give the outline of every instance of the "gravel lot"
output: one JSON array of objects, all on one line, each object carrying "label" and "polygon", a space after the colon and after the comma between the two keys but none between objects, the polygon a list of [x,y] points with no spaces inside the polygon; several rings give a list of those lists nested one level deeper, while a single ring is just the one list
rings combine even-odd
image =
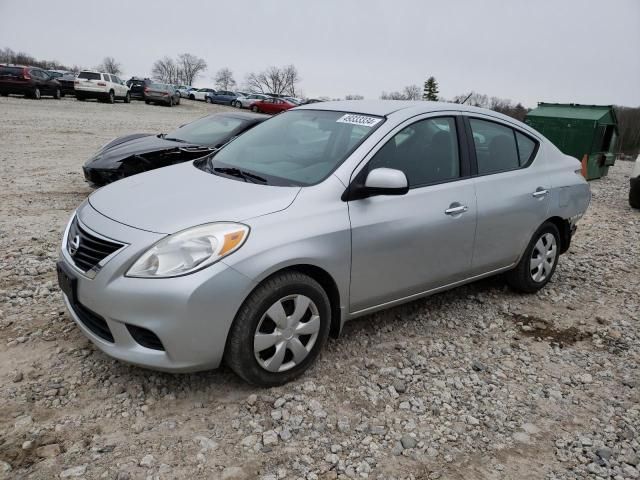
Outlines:
[{"label": "gravel lot", "polygon": [[140,102],[111,105],[70,100],[0,98],[0,478],[100,478],[124,480],[141,478],[302,479],[368,478],[389,479],[548,479],[599,478],[631,479],[640,478],[640,214],[626,204],[631,163],[618,162],[607,178],[592,182],[593,201],[568,254],[562,257],[553,282],[537,295],[521,296],[507,290],[500,278],[490,279],[349,323],[341,339],[331,341],[318,364],[298,382],[265,391],[249,387],[227,370],[188,375],[160,374],[118,363],[94,349],[66,315],[55,282],[54,267],[62,229],[74,208],[91,192],[82,179],[80,164],[98,147],[115,136],[138,131],[165,131],[221,107],[185,101],[178,108],[147,106]]}]

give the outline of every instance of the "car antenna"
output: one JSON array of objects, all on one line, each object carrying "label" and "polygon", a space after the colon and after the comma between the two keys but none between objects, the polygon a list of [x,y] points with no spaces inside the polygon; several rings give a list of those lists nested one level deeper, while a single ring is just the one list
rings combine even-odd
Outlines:
[{"label": "car antenna", "polygon": [[473,94],[473,90],[462,102],[458,102],[461,104],[465,104],[468,99],[469,101],[469,99]]}]

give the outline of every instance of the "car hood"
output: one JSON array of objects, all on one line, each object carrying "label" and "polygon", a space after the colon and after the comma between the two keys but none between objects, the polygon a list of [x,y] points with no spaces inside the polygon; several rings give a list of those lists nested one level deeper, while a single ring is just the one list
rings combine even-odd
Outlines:
[{"label": "car hood", "polygon": [[136,228],[156,233],[169,234],[197,225],[219,221],[234,221],[238,222],[286,209],[294,200],[301,187],[290,187],[272,186],[250,183],[205,172],[195,167],[192,161],[182,164],[155,170],[123,179],[99,189],[89,197],[89,202],[94,209],[115,221]]},{"label": "car hood", "polygon": [[117,167],[118,162],[135,155],[174,149],[199,147],[199,145],[171,141],[152,134],[134,134],[123,137],[120,137],[110,142],[101,149],[91,158],[85,164],[86,167],[95,168],[110,168]]}]

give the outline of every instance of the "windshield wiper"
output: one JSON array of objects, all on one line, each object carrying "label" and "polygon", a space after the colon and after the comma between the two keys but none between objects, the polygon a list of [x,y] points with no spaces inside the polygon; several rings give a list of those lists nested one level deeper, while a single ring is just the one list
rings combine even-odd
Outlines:
[{"label": "windshield wiper", "polygon": [[249,172],[237,168],[221,167],[216,167],[212,169],[217,172],[236,177],[244,179],[246,183],[247,182],[251,181],[254,183],[259,182],[265,184],[267,183],[267,179]]},{"label": "windshield wiper", "polygon": [[164,139],[169,141],[173,141],[183,143],[190,143],[185,140],[177,138],[171,137],[165,137]]}]

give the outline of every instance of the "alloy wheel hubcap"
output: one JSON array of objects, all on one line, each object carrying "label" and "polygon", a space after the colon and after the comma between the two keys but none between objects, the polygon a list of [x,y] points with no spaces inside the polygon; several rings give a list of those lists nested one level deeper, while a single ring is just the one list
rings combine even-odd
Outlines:
[{"label": "alloy wheel hubcap", "polygon": [[550,233],[546,233],[540,237],[534,246],[530,262],[530,272],[532,279],[536,282],[542,282],[548,278],[551,273],[557,257],[557,243],[554,235]]},{"label": "alloy wheel hubcap", "polygon": [[274,303],[264,314],[260,320],[254,336],[254,354],[259,366],[270,372],[284,372],[300,364],[308,356],[316,342],[320,329],[320,318],[317,306],[311,299],[303,295],[296,294],[284,297]]}]

